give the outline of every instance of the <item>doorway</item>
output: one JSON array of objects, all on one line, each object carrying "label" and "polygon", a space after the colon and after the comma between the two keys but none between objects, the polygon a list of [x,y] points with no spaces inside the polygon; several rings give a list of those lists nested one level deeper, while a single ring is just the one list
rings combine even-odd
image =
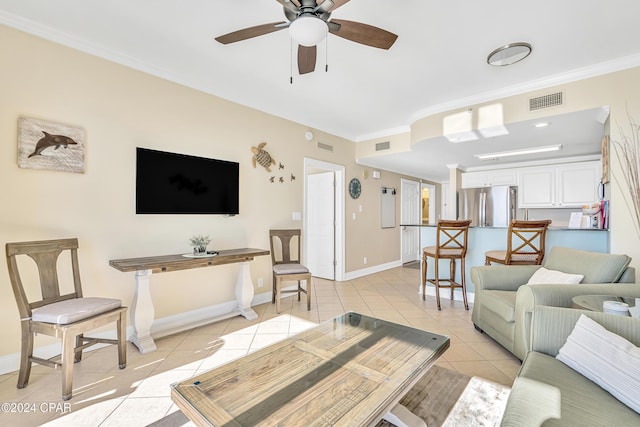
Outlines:
[{"label": "doorway", "polygon": [[318,277],[330,280],[343,281],[344,275],[344,166],[307,158],[304,158],[304,174],[305,178],[304,189],[304,251],[305,263],[314,277]]},{"label": "doorway", "polygon": [[420,227],[417,226],[422,223],[421,216],[421,200],[420,183],[415,181],[401,179],[401,247],[402,249],[401,260],[403,264],[418,260],[420,259]]},{"label": "doorway", "polygon": [[421,183],[421,207],[422,223],[425,224],[433,225],[437,223],[436,212],[436,189],[435,185],[431,184]]}]

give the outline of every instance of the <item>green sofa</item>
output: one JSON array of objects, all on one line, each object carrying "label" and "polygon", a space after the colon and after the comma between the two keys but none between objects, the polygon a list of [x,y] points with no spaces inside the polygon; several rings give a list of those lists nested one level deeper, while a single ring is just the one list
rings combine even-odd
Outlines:
[{"label": "green sofa", "polygon": [[506,406],[501,425],[505,427],[552,426],[640,426],[640,415],[619,401],[608,392],[555,358],[560,348],[566,341],[580,315],[584,314],[603,326],[610,331],[625,338],[637,346],[640,345],[640,319],[580,310],[552,307],[536,306],[533,316],[532,331],[532,350],[527,354],[513,386]]},{"label": "green sofa", "polygon": [[475,285],[475,290],[472,320],[476,328],[487,334],[522,361],[530,347],[530,335],[531,317],[534,306],[540,305],[572,308],[572,297],[580,295],[614,295],[633,298],[640,297],[640,284],[635,284],[635,270],[628,266],[632,258],[625,255],[597,253],[556,246],[550,250],[543,264],[545,268],[572,274],[584,274],[581,284],[573,284],[525,285],[540,265],[477,266],[471,268],[471,279]]}]

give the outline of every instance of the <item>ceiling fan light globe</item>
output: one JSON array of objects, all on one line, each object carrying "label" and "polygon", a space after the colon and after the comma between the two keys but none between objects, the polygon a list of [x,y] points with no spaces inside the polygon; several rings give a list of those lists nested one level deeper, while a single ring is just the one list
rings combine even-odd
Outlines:
[{"label": "ceiling fan light globe", "polygon": [[295,43],[304,46],[315,46],[327,37],[328,27],[326,22],[315,16],[301,16],[291,23],[289,27],[290,36]]}]

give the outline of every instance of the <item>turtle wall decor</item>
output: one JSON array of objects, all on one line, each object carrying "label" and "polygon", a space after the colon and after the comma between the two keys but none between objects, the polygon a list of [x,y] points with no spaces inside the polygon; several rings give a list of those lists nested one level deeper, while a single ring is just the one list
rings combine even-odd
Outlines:
[{"label": "turtle wall decor", "polygon": [[256,147],[251,147],[251,150],[254,154],[252,161],[253,167],[256,168],[256,163],[262,166],[269,172],[271,172],[270,166],[276,164],[276,163],[269,153],[264,149],[267,143],[263,142]]}]

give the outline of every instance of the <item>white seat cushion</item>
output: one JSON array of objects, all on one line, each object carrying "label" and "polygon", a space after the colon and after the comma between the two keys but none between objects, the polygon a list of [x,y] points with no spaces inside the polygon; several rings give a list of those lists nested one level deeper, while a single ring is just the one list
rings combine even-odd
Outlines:
[{"label": "white seat cushion", "polygon": [[32,311],[32,321],[56,324],[70,324],[87,318],[119,308],[122,304],[121,300],[105,298],[90,297],[86,298],[80,298],[67,300],[40,307]]},{"label": "white seat cushion", "polygon": [[531,277],[528,282],[527,285],[538,284],[579,284],[585,276],[577,274],[569,274],[559,271],[546,269],[545,267],[540,267]]},{"label": "white seat cushion", "polygon": [[273,266],[273,272],[278,275],[295,274],[309,273],[309,270],[304,266],[300,264],[278,264]]}]

